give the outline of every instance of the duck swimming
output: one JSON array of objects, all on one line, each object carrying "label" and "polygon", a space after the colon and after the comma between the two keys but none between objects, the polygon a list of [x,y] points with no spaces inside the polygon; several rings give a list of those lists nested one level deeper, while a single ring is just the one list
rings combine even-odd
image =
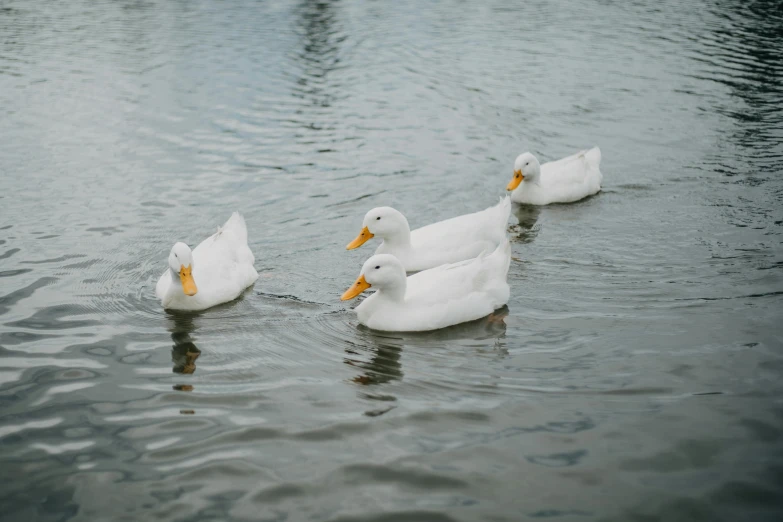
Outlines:
[{"label": "duck swimming", "polygon": [[507,196],[497,204],[482,211],[464,215],[431,224],[411,231],[408,221],[403,214],[391,207],[380,207],[372,209],[365,215],[361,231],[357,237],[346,246],[348,250],[358,248],[376,235],[383,240],[376,250],[375,254],[390,254],[395,256],[409,273],[435,267],[447,263],[452,263],[474,258],[484,250],[493,250],[505,240],[508,220],[511,212],[511,199]]},{"label": "duck swimming", "polygon": [[254,256],[247,244],[247,230],[244,218],[235,211],[224,225],[218,228],[217,232],[201,242],[193,251],[184,242],[178,242],[172,247],[168,259],[168,267],[158,280],[156,287],[156,294],[164,308],[180,310],[203,310],[235,299],[259,277],[254,267]]},{"label": "duck swimming", "polygon": [[476,258],[458,263],[442,265],[407,277],[403,264],[392,254],[375,254],[364,263],[357,281],[342,295],[341,300],[350,300],[370,288],[378,290],[355,308],[359,322],[372,329],[387,331],[424,331],[437,329],[485,317],[508,302],[510,291],[507,279],[511,253],[509,241],[505,239],[494,251],[483,253]]},{"label": "duck swimming", "polygon": [[602,175],[600,170],[601,152],[598,146],[588,150],[584,150],[565,158],[540,165],[536,157],[527,151],[516,158],[514,166],[514,175],[506,190],[513,191],[510,198],[517,203],[539,205],[574,202],[601,191]]}]

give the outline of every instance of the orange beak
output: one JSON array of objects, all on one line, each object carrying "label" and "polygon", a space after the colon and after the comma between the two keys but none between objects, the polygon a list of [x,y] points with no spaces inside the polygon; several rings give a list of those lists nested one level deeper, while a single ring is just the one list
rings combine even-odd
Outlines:
[{"label": "orange beak", "polygon": [[343,301],[352,299],[371,287],[371,286],[365,279],[364,275],[361,275],[352,286],[343,293],[341,297]]},{"label": "orange beak", "polygon": [[521,170],[514,170],[514,176],[507,186],[507,191],[511,191],[517,188],[524,179],[524,175],[523,175]]},{"label": "orange beak", "polygon": [[370,239],[375,236],[369,231],[368,227],[365,226],[357,237],[346,246],[346,250],[351,250],[357,248],[362,245]]},{"label": "orange beak", "polygon": [[191,265],[186,266],[182,265],[179,273],[184,293],[189,296],[194,296],[198,292],[197,287],[192,275],[192,270]]}]

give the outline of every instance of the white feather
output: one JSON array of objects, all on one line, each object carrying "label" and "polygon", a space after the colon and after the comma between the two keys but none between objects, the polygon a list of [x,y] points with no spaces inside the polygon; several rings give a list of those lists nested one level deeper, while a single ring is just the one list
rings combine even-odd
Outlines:
[{"label": "white feather", "polygon": [[[451,263],[474,258],[485,250],[493,250],[505,240],[508,221],[511,210],[511,202],[509,196],[500,200],[498,204],[481,211],[452,218],[438,222],[411,231],[406,218],[398,212],[387,207],[373,210],[367,213],[364,224],[370,231],[384,240],[376,250],[375,254],[391,254],[398,258],[408,272],[413,272],[436,267],[445,263]],[[377,233],[379,223],[376,219],[377,211],[388,211],[384,219],[396,219],[395,228],[389,230],[385,233]]]},{"label": "white feather", "polygon": [[[517,203],[537,205],[545,205],[553,203],[565,203],[574,202],[601,191],[602,175],[600,170],[601,154],[598,146],[588,150],[584,150],[565,158],[540,165],[540,175],[534,171],[530,173],[522,168],[525,178],[512,193],[512,200]],[[519,169],[515,164],[515,170]],[[539,162],[535,161],[536,167]]]},{"label": "white feather", "polygon": [[[355,308],[359,322],[373,329],[388,331],[424,331],[437,329],[485,317],[508,302],[510,291],[507,279],[511,251],[508,240],[504,239],[493,252],[483,253],[474,259],[422,271],[406,278],[402,270],[392,283],[387,282]],[[375,255],[366,262],[362,271],[368,282],[372,280],[372,270],[381,263],[400,263],[391,255]]]},{"label": "white feather", "polygon": [[184,310],[202,310],[235,299],[259,277],[254,265],[255,258],[247,243],[247,230],[244,218],[235,211],[225,224],[218,228],[217,232],[201,242],[192,252],[192,275],[198,289],[197,293],[192,296],[185,295],[169,268],[161,276],[156,285],[156,295],[161,301],[164,308]]}]

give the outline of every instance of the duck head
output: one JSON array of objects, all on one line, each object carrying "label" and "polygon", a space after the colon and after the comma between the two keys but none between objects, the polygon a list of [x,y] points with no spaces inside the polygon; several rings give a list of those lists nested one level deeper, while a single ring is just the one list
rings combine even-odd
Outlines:
[{"label": "duck head", "polygon": [[359,275],[354,284],[345,291],[340,298],[344,301],[354,298],[366,290],[372,287],[380,291],[389,292],[395,294],[400,293],[404,296],[406,285],[406,273],[402,264],[395,256],[388,254],[379,254],[371,257],[365,262]]},{"label": "duck head", "polygon": [[357,237],[346,246],[346,249],[351,250],[359,247],[369,240],[377,235],[385,241],[394,242],[398,240],[403,241],[409,240],[410,236],[410,228],[407,220],[402,213],[390,207],[378,207],[371,210],[365,215],[361,231]]},{"label": "duck head", "polygon": [[527,152],[519,155],[515,160],[513,177],[507,186],[508,191],[514,190],[523,182],[535,182],[540,174],[540,165],[534,154]]},{"label": "duck head", "polygon": [[189,296],[195,296],[198,290],[192,274],[193,266],[193,258],[191,249],[185,243],[179,242],[172,247],[168,260],[169,267],[172,273],[172,278],[174,282],[179,281],[184,293]]}]

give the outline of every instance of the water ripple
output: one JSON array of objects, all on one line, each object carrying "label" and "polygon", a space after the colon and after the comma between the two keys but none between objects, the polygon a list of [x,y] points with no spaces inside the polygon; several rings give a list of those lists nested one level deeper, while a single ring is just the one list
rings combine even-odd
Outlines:
[{"label": "water ripple", "polygon": [[[0,8],[0,351],[0,449],[3,512],[9,520],[192,519],[387,520],[518,520],[522,513],[532,518],[669,519],[780,519],[781,363],[778,321],[783,292],[781,165],[783,161],[783,18],[778,0],[633,3],[604,2],[363,2],[357,1],[45,2],[7,0]],[[416,226],[487,207],[502,193],[516,155],[529,149],[546,162],[595,143],[603,148],[604,191],[577,204],[513,209],[510,305],[485,319],[428,334],[389,334],[366,330],[339,296],[373,249],[344,250],[369,207],[398,206]],[[174,241],[197,244],[235,209],[246,215],[260,279],[237,300],[197,314],[162,311],[153,291]]]}]

